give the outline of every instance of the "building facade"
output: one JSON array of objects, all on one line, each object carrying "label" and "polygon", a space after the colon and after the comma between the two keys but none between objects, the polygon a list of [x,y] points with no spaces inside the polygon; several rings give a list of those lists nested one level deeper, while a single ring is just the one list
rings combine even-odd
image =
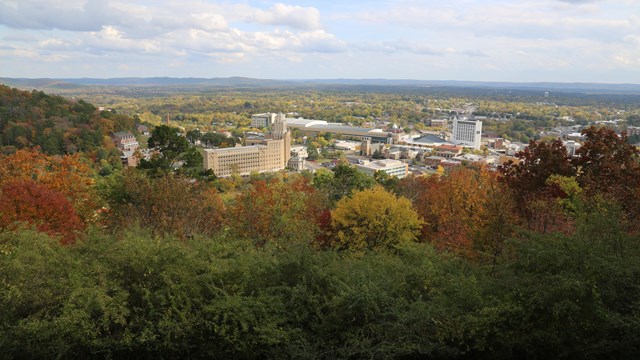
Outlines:
[{"label": "building facade", "polygon": [[447,158],[452,158],[457,156],[461,154],[462,152],[462,148],[461,146],[451,145],[441,145],[435,149],[435,155],[440,157]]},{"label": "building facade", "polygon": [[304,159],[308,158],[308,152],[307,147],[299,145],[297,146],[292,146],[290,152],[292,157],[298,157]]},{"label": "building facade", "polygon": [[456,144],[477,149],[479,149],[481,145],[482,121],[478,120],[459,119],[455,117],[453,124],[453,135],[451,140]]},{"label": "building facade", "polygon": [[115,143],[116,147],[122,151],[135,151],[139,146],[138,142],[134,135],[131,132],[126,131],[120,132],[112,133],[112,139]]},{"label": "building facade", "polygon": [[203,159],[204,170],[211,169],[216,176],[221,177],[226,177],[236,173],[240,175],[248,175],[253,172],[261,173],[264,172],[273,172],[281,170],[285,168],[290,158],[291,136],[290,132],[287,128],[285,121],[284,114],[277,114],[272,125],[272,130],[268,137],[253,145],[239,147],[216,149],[205,149],[205,155]]},{"label": "building facade", "polygon": [[401,161],[389,159],[383,159],[381,160],[369,161],[365,161],[361,164],[357,164],[355,165],[358,170],[359,171],[368,175],[373,176],[376,172],[380,171],[385,172],[390,175],[400,178],[406,177],[408,174],[408,164],[404,163]]},{"label": "building facade", "polygon": [[272,113],[264,113],[262,114],[256,114],[252,115],[251,120],[251,126],[255,128],[264,128],[268,127],[272,124],[274,123],[275,119],[278,114]]}]

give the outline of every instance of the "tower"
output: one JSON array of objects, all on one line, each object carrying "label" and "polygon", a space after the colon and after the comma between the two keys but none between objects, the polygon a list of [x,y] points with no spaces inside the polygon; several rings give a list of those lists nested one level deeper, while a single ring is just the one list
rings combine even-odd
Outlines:
[{"label": "tower", "polygon": [[279,140],[284,139],[285,134],[287,131],[287,129],[285,121],[285,115],[281,113],[280,113],[276,115],[274,122],[272,125],[272,138],[275,140]]},{"label": "tower", "polygon": [[361,149],[361,155],[364,156],[370,156],[372,155],[371,146],[371,138],[369,137],[364,137],[362,138]]},{"label": "tower", "polygon": [[291,132],[287,129],[285,117],[284,113],[278,113],[275,117],[272,127],[271,135],[273,140],[280,140],[282,143],[282,159],[284,160],[284,164],[285,168],[291,156],[290,154],[291,142]]}]

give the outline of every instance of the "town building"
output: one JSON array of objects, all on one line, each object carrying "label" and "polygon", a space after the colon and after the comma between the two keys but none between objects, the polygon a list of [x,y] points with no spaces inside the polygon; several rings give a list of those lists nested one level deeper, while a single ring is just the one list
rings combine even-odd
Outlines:
[{"label": "town building", "polygon": [[120,157],[121,163],[122,161],[123,166],[128,167],[137,167],[139,163],[140,157],[142,157],[142,153],[141,153],[137,156],[136,157],[135,151],[122,151],[122,155]]},{"label": "town building", "polygon": [[308,151],[307,147],[300,145],[296,146],[292,146],[290,150],[291,157],[297,157],[305,159],[308,157]]},{"label": "town building", "polygon": [[355,165],[358,170],[359,171],[368,175],[373,176],[376,172],[381,171],[393,176],[400,178],[406,177],[408,174],[408,164],[404,163],[401,161],[389,159],[383,159],[371,161],[365,160],[360,164]]},{"label": "town building", "polygon": [[409,138],[402,141],[401,144],[407,145],[412,147],[421,148],[434,148],[441,145],[445,144],[454,145],[453,143],[448,141],[444,139],[444,134],[437,135],[433,133],[428,133],[414,138]]},{"label": "town building", "polygon": [[445,162],[446,158],[439,156],[432,155],[424,158],[423,161],[426,166],[432,166],[434,167],[440,165],[444,160]]},{"label": "town building", "polygon": [[129,131],[120,132],[112,133],[111,137],[115,144],[117,148],[123,151],[134,151],[139,148],[139,144],[137,140],[133,134]]},{"label": "town building", "polygon": [[446,119],[433,119],[429,120],[429,125],[432,127],[446,127],[448,124],[448,120]]},{"label": "town building", "polygon": [[145,125],[140,124],[136,126],[136,130],[141,134],[145,136],[151,135],[150,134],[148,127]]},{"label": "town building", "polygon": [[289,128],[298,130],[302,133],[308,135],[315,135],[319,133],[329,133],[342,136],[343,139],[348,139],[361,140],[366,137],[370,138],[372,143],[391,143],[393,138],[393,133],[377,128],[354,127],[336,123],[329,123],[323,120],[314,120],[299,118],[287,118],[286,121]]},{"label": "town building", "polygon": [[363,137],[361,144],[361,147],[360,152],[362,156],[371,157],[377,150],[379,153],[383,153],[385,149],[385,144],[383,143],[372,143],[371,138],[369,137]]},{"label": "town building", "polygon": [[203,159],[204,170],[211,169],[216,176],[221,177],[226,177],[236,173],[240,175],[248,175],[253,172],[261,173],[266,172],[274,172],[284,169],[288,164],[290,158],[291,144],[291,134],[286,125],[284,114],[277,114],[271,126],[271,132],[263,139],[258,142],[252,143],[254,145],[229,148],[213,149],[204,149],[205,155]]},{"label": "town building", "polygon": [[564,145],[567,150],[567,154],[571,157],[576,157],[577,155],[577,151],[581,146],[581,144],[575,141],[571,140],[563,142]]},{"label": "town building", "polygon": [[261,114],[256,114],[252,115],[251,120],[251,126],[255,128],[265,128],[271,126],[274,122],[277,115],[278,114],[272,113],[265,113]]},{"label": "town building", "polygon": [[334,148],[338,150],[351,151],[356,151],[361,147],[361,143],[352,141],[336,140],[334,144]]},{"label": "town building", "polygon": [[462,147],[460,146],[452,145],[448,145],[444,144],[446,145],[441,145],[436,148],[435,151],[435,155],[444,158],[452,158],[457,156],[461,154],[462,152]]},{"label": "town building", "polygon": [[121,158],[120,156],[121,161],[124,166],[137,166],[139,162],[139,157],[134,156],[135,152],[139,149],[139,144],[137,140],[133,134],[127,130],[123,132],[117,132],[111,134],[111,138],[115,145],[122,153]]},{"label": "town building", "polygon": [[478,120],[460,119],[456,117],[453,123],[453,131],[452,140],[455,144],[476,149],[479,149],[481,145],[482,121]]},{"label": "town building", "polygon": [[287,166],[290,170],[297,171],[299,172],[304,170],[305,168],[305,159],[300,157],[294,156],[289,159]]},{"label": "town building", "polygon": [[640,127],[634,126],[628,126],[626,130],[628,138],[629,137],[636,135],[640,135]]}]

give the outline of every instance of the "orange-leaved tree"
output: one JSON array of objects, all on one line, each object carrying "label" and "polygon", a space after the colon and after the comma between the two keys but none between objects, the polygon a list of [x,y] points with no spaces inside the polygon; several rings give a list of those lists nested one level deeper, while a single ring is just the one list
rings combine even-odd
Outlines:
[{"label": "orange-leaved tree", "polygon": [[0,156],[0,186],[18,180],[29,180],[61,193],[73,206],[79,216],[85,221],[89,221],[97,206],[97,196],[93,186],[94,182],[90,166],[83,162],[79,155],[50,156],[42,153],[38,149],[30,150],[17,150],[11,155]]},{"label": "orange-leaved tree", "polygon": [[510,195],[498,181],[496,173],[482,166],[480,167],[462,167],[453,169],[441,176],[431,176],[405,180],[400,183],[401,191],[412,197],[413,203],[425,224],[422,233],[422,240],[430,242],[439,250],[452,252],[470,258],[476,258],[484,254],[494,258],[501,253],[504,240],[512,234],[514,221],[513,214],[513,202]]},{"label": "orange-leaved tree", "polygon": [[319,205],[317,192],[311,185],[308,179],[304,177],[297,177],[288,182],[277,180],[267,182],[262,180],[254,181],[247,192],[238,196],[230,212],[233,221],[230,222],[231,229],[239,236],[252,240],[257,246],[262,246],[268,243],[283,245],[292,241],[312,242],[319,231],[316,221],[321,210]]}]

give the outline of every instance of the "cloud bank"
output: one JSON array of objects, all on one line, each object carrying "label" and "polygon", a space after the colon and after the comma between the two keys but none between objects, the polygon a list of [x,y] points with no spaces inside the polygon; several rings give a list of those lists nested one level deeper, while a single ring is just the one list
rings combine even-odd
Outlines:
[{"label": "cloud bank", "polygon": [[636,69],[640,64],[640,18],[640,2],[629,0],[452,0],[448,2],[425,0],[326,2],[296,2],[184,0],[146,1],[102,0],[0,0],[0,76],[102,76],[251,76],[267,78],[353,77],[535,81],[539,80],[616,82],[622,80],[640,82],[640,75]]}]

